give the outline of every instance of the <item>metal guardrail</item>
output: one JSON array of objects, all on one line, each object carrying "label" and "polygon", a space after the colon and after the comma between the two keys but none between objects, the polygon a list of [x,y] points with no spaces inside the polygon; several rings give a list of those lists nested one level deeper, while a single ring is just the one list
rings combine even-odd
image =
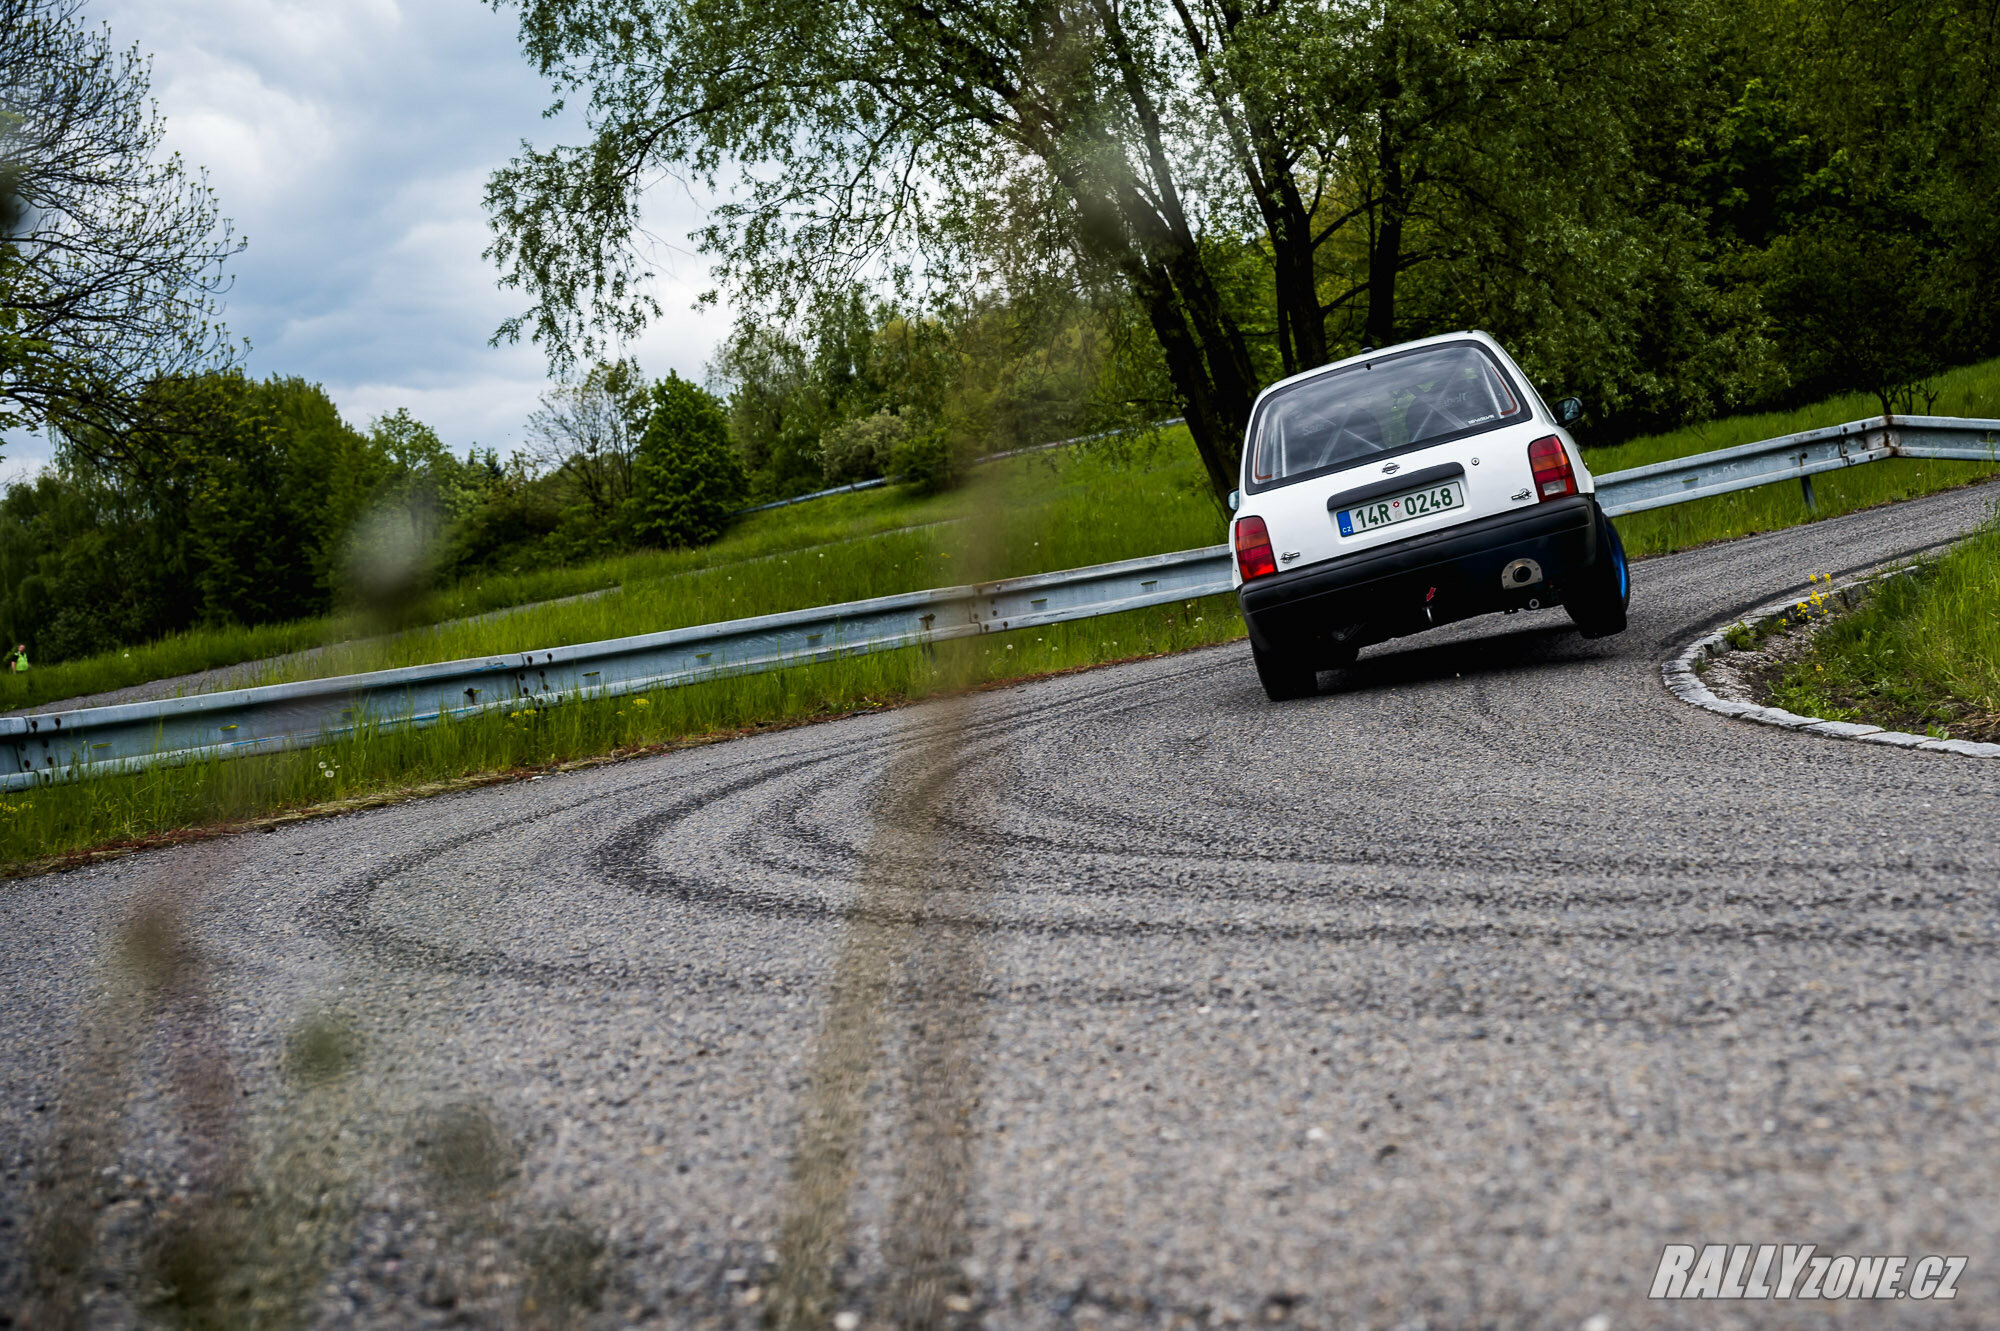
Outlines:
[{"label": "metal guardrail", "polygon": [[[1133,610],[1229,591],[1233,582],[1227,545],[975,585],[929,590],[581,645],[134,704],[0,719],[0,788],[10,789],[188,759],[267,752],[309,745],[369,726],[420,726],[458,717],[644,691],[862,654]],[[1599,500],[1614,517],[1796,478],[1809,488],[1812,475],[1894,457],[2000,462],[2000,421],[1928,417],[1877,417],[1596,477]]]},{"label": "metal guardrail", "polygon": [[895,478],[884,476],[762,503],[737,510],[728,515],[732,518],[781,508],[847,493],[859,492],[884,487],[892,483]]},{"label": "metal guardrail", "polygon": [[1808,504],[1817,507],[1810,480],[1814,475],[1895,457],[2000,462],[2000,421],[1908,416],[1876,417],[1611,473],[1597,478],[1597,491],[1603,511],[1614,517],[1793,479],[1801,481]]},{"label": "metal guardrail", "polygon": [[977,585],[929,590],[574,646],[164,700],[0,719],[0,787],[9,789],[199,757],[244,755],[301,747],[371,726],[428,724],[489,711],[547,707],[578,699],[613,697],[722,677],[1137,609],[1230,590],[1229,550],[1219,546]]}]

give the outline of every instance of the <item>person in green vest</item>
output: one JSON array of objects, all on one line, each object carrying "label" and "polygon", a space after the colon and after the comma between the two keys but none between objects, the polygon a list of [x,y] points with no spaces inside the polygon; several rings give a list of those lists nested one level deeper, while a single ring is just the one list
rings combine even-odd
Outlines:
[{"label": "person in green vest", "polygon": [[7,659],[7,668],[17,673],[24,673],[30,668],[25,644],[19,644],[14,651]]}]

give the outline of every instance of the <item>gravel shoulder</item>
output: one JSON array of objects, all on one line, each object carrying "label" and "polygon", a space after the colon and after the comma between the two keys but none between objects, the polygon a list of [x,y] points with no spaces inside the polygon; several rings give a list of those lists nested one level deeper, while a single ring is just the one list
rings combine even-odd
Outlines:
[{"label": "gravel shoulder", "polygon": [[[1689,640],[1789,591],[1946,542],[1986,516],[1984,497],[1950,494],[1636,564],[1631,631],[1584,643],[1557,612],[1491,619],[1372,649],[1312,700],[1268,705],[1240,644],[189,847],[3,886],[0,1095],[23,1111],[0,1120],[0,1233],[0,1304],[17,1308],[58,1269],[39,1242],[54,1197],[95,1226],[70,1283],[102,1327],[137,1322],[150,1239],[246,1178],[262,1232],[287,1235],[306,1321],[331,1328],[568,1320],[572,1326],[760,1327],[809,1238],[836,1236],[824,1311],[876,1326],[931,1306],[939,1324],[1000,1327],[1825,1325],[1822,1304],[1663,1306],[1644,1297],[1663,1243],[1817,1242],[1828,1253],[1972,1253],[1953,1305],[1871,1304],[1868,1325],[1984,1326],[2000,1298],[2000,969],[1991,885],[2000,875],[2000,766],[1744,725],[1685,706],[1660,687],[1660,663]],[[324,1028],[349,1050],[323,1078],[300,1051]]]}]

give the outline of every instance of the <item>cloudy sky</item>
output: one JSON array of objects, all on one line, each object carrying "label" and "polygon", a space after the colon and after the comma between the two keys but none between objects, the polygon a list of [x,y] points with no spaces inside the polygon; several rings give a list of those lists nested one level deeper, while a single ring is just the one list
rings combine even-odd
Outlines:
[{"label": "cloudy sky", "polygon": [[[222,208],[251,244],[234,262],[226,322],[253,343],[247,369],[258,377],[280,372],[321,382],[355,425],[404,405],[460,452],[475,443],[508,451],[547,380],[545,360],[533,345],[489,347],[487,338],[521,298],[497,288],[480,197],[488,174],[514,154],[523,137],[541,145],[582,136],[578,119],[542,120],[549,93],[518,52],[514,10],[497,12],[476,0],[90,0],[87,16],[110,24],[115,42],[153,54],[155,98],[166,119],[166,145],[207,170]],[[648,373],[698,376],[729,323],[726,311],[688,308],[706,284],[706,263],[684,250],[661,273],[665,320],[630,349]],[[648,202],[648,229],[677,242],[700,220],[700,205],[684,194],[661,189]],[[10,440],[0,477],[33,470],[46,454],[36,440]]]}]

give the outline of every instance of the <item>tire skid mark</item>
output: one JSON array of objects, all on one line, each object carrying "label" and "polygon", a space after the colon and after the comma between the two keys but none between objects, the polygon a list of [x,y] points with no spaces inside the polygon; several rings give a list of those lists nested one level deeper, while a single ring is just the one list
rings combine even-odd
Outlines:
[{"label": "tire skid mark", "polygon": [[[493,975],[546,984],[582,974],[607,975],[607,968],[524,959],[499,950],[467,950],[448,947],[367,918],[369,907],[376,894],[476,842],[490,841],[495,829],[485,826],[365,869],[322,893],[312,906],[312,923],[325,936],[342,943],[360,945],[382,964],[425,971]],[[802,759],[777,766],[752,763],[753,772],[683,797],[669,807],[669,821],[711,800],[739,793],[812,764],[818,759]],[[599,801],[584,797],[557,807],[530,812],[508,823],[506,831],[518,834]],[[633,976],[648,973],[647,968],[618,968],[617,973]],[[640,821],[649,823],[661,815],[648,813]],[[615,837],[607,846],[619,845]]]},{"label": "tire skid mark", "polygon": [[[1686,884],[1604,893],[1604,876],[1660,876],[1662,862],[1642,855],[1382,853],[1363,847],[1254,847],[1255,829],[1245,831],[1241,850],[1182,844],[1165,820],[1029,802],[1012,802],[984,824],[941,812],[939,825],[960,847],[1010,856],[1015,870],[983,891],[994,900],[1048,897],[1094,901],[1195,896],[1215,903],[1274,900],[1269,884],[1211,883],[1197,887],[1150,874],[1152,866],[1239,865],[1262,874],[1287,868],[1303,869],[1322,881],[1288,886],[1278,902],[1361,891],[1375,904],[1423,901],[1428,895],[1390,884],[1325,882],[1328,871],[1462,872],[1484,876],[1528,874],[1545,882],[1552,871],[1598,879],[1595,892],[1569,899],[1571,904],[1648,903],[1685,899]],[[591,864],[606,887],[675,898],[693,907],[815,923],[843,914],[838,903],[774,890],[745,891],[692,870],[669,869],[649,862],[677,824],[712,804],[739,802],[759,789],[773,791],[763,805],[781,818],[748,817],[727,843],[735,865],[801,879],[846,877],[864,851],[813,819],[819,797],[858,781],[852,765],[877,753],[877,735],[836,737],[780,764],[752,754],[705,770],[701,790],[638,816],[598,842]],[[493,834],[483,828],[360,873],[329,895],[323,913],[334,932],[412,966],[504,974],[543,984],[585,975],[708,989],[793,989],[792,977],[766,977],[747,983],[739,976],[628,963],[531,961],[498,950],[458,951],[366,919],[368,902],[378,890]],[[1139,687],[1109,684],[1068,697],[1059,707],[1012,706],[1006,694],[957,723],[968,753],[1084,717],[1095,731],[1115,733],[1121,718],[1174,697],[1188,678],[1212,673],[1219,663],[1203,654]],[[955,923],[971,930],[1053,936],[1200,938],[1255,936],[1325,941],[1392,940],[1385,930],[1313,926],[1059,918],[979,920],[960,914]],[[1443,890],[1440,900],[1502,913],[1500,936],[1580,940],[1592,936],[1587,928],[1536,926],[1505,918],[1561,907],[1547,895],[1519,905],[1490,890]],[[504,832],[525,837],[554,817],[644,793],[645,779],[614,792],[590,794],[514,818]],[[1747,870],[1740,856],[1674,857],[1674,874],[1739,880]],[[1866,928],[1832,931],[1807,928],[1789,933],[1797,942],[1869,937]],[[1787,860],[1759,861],[1761,872],[1824,872],[1823,863]],[[1077,888],[1074,861],[1094,855],[1112,868]],[[835,764],[841,769],[779,794],[776,785]],[[906,732],[920,744],[938,725],[918,712]],[[1949,933],[1922,941],[1929,946],[1953,946]],[[1754,934],[1778,942],[1783,932],[1761,927]],[[1966,865],[1938,866],[1954,875],[1970,872]]]},{"label": "tire skid mark", "polygon": [[[1553,861],[1543,857],[1356,855],[1287,861],[1249,855],[1204,857],[1268,870],[1284,863],[1324,873],[1328,868],[1469,871],[1489,878],[1475,891],[1443,889],[1436,894],[1440,909],[1477,905],[1490,916],[1481,925],[1296,923],[1261,925],[1244,921],[978,918],[928,902],[921,913],[885,914],[777,892],[749,893],[690,874],[648,865],[648,854],[668,826],[718,799],[747,793],[848,754],[818,754],[775,766],[752,761],[749,773],[683,796],[665,809],[650,811],[601,843],[591,862],[606,884],[646,895],[666,894],[692,906],[814,923],[861,914],[877,925],[906,928],[925,920],[947,919],[954,929],[980,934],[1205,940],[1248,937],[1323,945],[1427,939],[1587,942],[1596,939],[1672,941],[1693,936],[1687,931],[1541,921],[1535,916],[1561,907],[1664,904],[1688,898],[1685,880],[1605,895],[1602,876],[1618,869],[1657,877],[1661,865],[1631,856],[1559,856],[1564,878],[1576,873],[1598,879],[1593,891],[1510,902],[1489,880],[1495,873],[1543,876]],[[382,960],[420,970],[500,976],[544,986],[584,977],[683,991],[801,994],[814,988],[804,976],[744,976],[736,972],[613,961],[553,962],[525,959],[495,950],[460,951],[365,920],[366,905],[376,890],[492,833],[486,829],[456,837],[360,874],[323,900],[339,906],[335,935],[370,947]],[[1135,874],[1124,883],[1091,882],[1081,893],[1073,887],[1073,858],[1092,853],[1115,861],[1128,873],[1152,862],[1188,858],[1171,851],[1141,853],[992,831],[987,826],[936,813],[936,825],[959,849],[994,855],[1015,849],[1015,862],[1006,878],[981,888],[988,898],[1052,895],[1100,900],[1172,893],[1175,885]],[[1877,930],[1847,909],[1839,925],[1775,923],[1763,917],[1706,927],[1702,935],[1715,940],[1871,948],[1885,944],[1977,952],[1993,945],[1946,931]],[[1360,891],[1373,903],[1423,903],[1431,894],[1381,884],[1301,884],[1275,900],[1268,884],[1238,889],[1208,883],[1197,890],[1204,901],[1271,901],[1275,905]],[[1740,878],[1746,870],[1741,858],[1674,861],[1673,874]],[[1022,841],[1057,858],[1049,878],[1038,881],[1018,851]],[[581,800],[509,824],[513,832],[592,802]],[[1824,865],[1772,860],[1765,869],[1824,872]],[[1753,903],[1751,894],[1710,897],[1714,904]],[[1849,907],[1849,893],[1836,893],[1816,904]],[[1932,866],[1965,876],[1969,865]],[[823,786],[853,779],[829,776]]]},{"label": "tire skid mark", "polygon": [[[881,1300],[892,1324],[914,1331],[943,1327],[966,1281],[958,1265],[969,1252],[969,1204],[973,1175],[972,1135],[979,1090],[978,1065],[971,1052],[984,1030],[986,957],[977,933],[932,906],[947,881],[956,895],[976,897],[986,874],[946,853],[936,814],[950,803],[978,797],[958,756],[959,737],[944,723],[892,758],[854,905],[843,913],[844,937],[826,989],[823,1023],[810,1053],[780,1230],[769,1322],[780,1331],[827,1326],[835,1310],[836,1275],[849,1255],[852,1204],[869,1113],[869,1088],[899,987],[903,994],[901,1106],[897,1173],[883,1248],[890,1283]],[[965,700],[949,700],[942,711],[947,723],[961,715]]]}]

